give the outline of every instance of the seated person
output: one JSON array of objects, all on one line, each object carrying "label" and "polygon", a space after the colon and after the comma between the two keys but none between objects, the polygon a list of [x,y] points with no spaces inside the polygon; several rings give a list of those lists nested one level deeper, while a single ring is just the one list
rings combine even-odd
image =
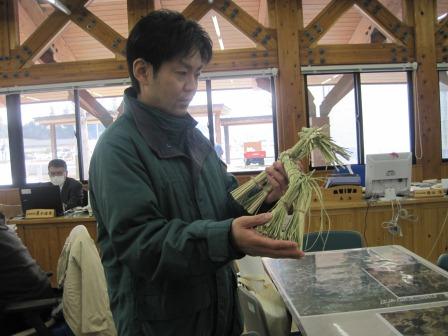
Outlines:
[{"label": "seated person", "polygon": [[[5,224],[5,216],[0,212],[0,312],[7,303],[23,301],[27,300],[40,299],[53,297],[54,293],[47,275],[31,256],[29,252],[15,232]],[[9,317],[4,321],[0,321],[1,326],[0,336],[6,329],[8,334],[17,330],[30,328],[19,318]]]},{"label": "seated person", "polygon": [[78,181],[74,179],[67,176],[67,166],[65,161],[60,159],[54,159],[49,162],[48,167],[48,173],[52,184],[60,187],[61,191],[61,199],[64,206],[64,210],[72,209],[72,208],[83,205],[83,197],[82,184]]}]

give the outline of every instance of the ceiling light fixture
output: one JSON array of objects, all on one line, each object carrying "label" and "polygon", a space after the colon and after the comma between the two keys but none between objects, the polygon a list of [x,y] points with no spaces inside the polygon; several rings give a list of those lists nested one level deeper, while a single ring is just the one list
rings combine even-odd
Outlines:
[{"label": "ceiling light fixture", "polygon": [[218,38],[218,40],[220,47],[221,50],[224,50],[224,46],[223,41],[220,30],[217,17],[214,14],[212,17],[212,20],[216,34]]},{"label": "ceiling light fixture", "polygon": [[67,15],[70,15],[71,13],[71,11],[59,0],[47,0],[49,3],[53,5],[53,6]]}]

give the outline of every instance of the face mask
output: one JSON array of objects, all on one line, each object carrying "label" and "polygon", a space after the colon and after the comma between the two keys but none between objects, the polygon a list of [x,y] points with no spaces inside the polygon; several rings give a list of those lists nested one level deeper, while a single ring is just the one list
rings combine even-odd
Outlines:
[{"label": "face mask", "polygon": [[50,177],[50,180],[52,184],[56,186],[60,186],[60,187],[64,184],[65,180],[65,176],[54,176]]}]

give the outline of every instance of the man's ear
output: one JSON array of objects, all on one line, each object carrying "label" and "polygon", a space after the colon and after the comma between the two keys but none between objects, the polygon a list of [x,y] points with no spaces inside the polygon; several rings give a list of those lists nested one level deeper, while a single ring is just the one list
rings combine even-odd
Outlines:
[{"label": "man's ear", "polygon": [[153,69],[152,65],[141,58],[137,58],[133,63],[133,72],[134,76],[142,86],[142,84],[144,85],[148,83],[153,77]]}]

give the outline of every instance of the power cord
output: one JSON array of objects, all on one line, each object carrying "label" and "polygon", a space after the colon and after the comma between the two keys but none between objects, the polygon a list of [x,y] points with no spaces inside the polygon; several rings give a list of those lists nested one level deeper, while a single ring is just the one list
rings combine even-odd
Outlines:
[{"label": "power cord", "polygon": [[403,237],[402,227],[398,224],[400,219],[415,222],[418,220],[418,216],[412,214],[406,209],[402,207],[400,202],[397,198],[396,200],[391,200],[392,215],[390,220],[382,223],[382,227],[388,231],[393,237],[397,236]]}]

